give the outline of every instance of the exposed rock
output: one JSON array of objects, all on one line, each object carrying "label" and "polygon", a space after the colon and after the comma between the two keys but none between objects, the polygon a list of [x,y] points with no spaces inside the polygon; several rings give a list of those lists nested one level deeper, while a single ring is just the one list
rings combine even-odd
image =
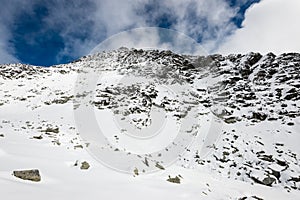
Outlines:
[{"label": "exposed rock", "polygon": [[83,146],[81,145],[76,145],[75,144],[74,149],[83,149]]},{"label": "exposed rock", "polygon": [[265,155],[259,155],[258,158],[262,160],[270,162],[274,162],[273,156],[271,155],[267,155],[263,154]]},{"label": "exposed rock", "polygon": [[59,133],[59,128],[58,127],[56,128],[50,128],[49,126],[46,130],[42,130],[41,132],[50,133]]},{"label": "exposed rock", "polygon": [[263,185],[269,186],[273,186],[271,185],[276,182],[276,178],[272,177],[268,175],[269,176],[265,177],[262,179],[252,176],[249,177],[255,182]]},{"label": "exposed rock", "polygon": [[287,125],[289,126],[293,126],[295,124],[292,122],[288,122]]},{"label": "exposed rock", "polygon": [[39,171],[40,170],[34,169],[32,170],[28,170],[14,171],[13,174],[14,176],[24,180],[27,180],[37,182],[41,181],[41,177]]},{"label": "exposed rock", "polygon": [[66,103],[71,100],[74,96],[73,95],[71,96],[62,96],[61,99],[56,99],[51,102],[57,104],[62,104]]},{"label": "exposed rock", "polygon": [[159,168],[157,169],[165,170],[165,168],[161,165],[158,163],[156,163],[155,167]]},{"label": "exposed rock", "polygon": [[248,61],[248,64],[252,66],[258,62],[263,56],[261,54],[257,53],[255,53],[251,52],[248,56],[247,63]]},{"label": "exposed rock", "polygon": [[169,176],[170,177],[166,180],[172,183],[180,184],[181,180],[180,180],[179,176],[176,176],[173,178]]},{"label": "exposed rock", "polygon": [[256,196],[252,196],[250,197],[242,197],[237,200],[264,200],[264,199]]},{"label": "exposed rock", "polygon": [[257,119],[262,121],[266,119],[267,117],[267,115],[265,113],[253,112],[252,118]]},{"label": "exposed rock", "polygon": [[284,98],[285,100],[289,100],[296,99],[298,97],[298,93],[294,92],[296,93],[287,94]]},{"label": "exposed rock", "polygon": [[136,176],[140,175],[139,174],[139,172],[137,168],[135,168],[134,171],[133,171]]},{"label": "exposed rock", "polygon": [[89,163],[85,161],[81,163],[81,165],[80,169],[85,170],[89,169],[90,167]]},{"label": "exposed rock", "polygon": [[289,166],[287,162],[284,160],[278,159],[277,157],[276,161],[278,165],[282,166],[287,168]]},{"label": "exposed rock", "polygon": [[225,123],[231,124],[234,123],[235,123],[239,120],[235,117],[229,117],[224,119]]},{"label": "exposed rock", "polygon": [[38,139],[39,140],[43,139],[43,136],[41,135],[37,136],[33,136],[33,139]]},{"label": "exposed rock", "polygon": [[291,177],[288,181],[300,182],[300,176],[298,177]]},{"label": "exposed rock", "polygon": [[267,177],[263,179],[262,182],[263,184],[267,186],[271,186],[276,180],[275,178],[271,177]]}]

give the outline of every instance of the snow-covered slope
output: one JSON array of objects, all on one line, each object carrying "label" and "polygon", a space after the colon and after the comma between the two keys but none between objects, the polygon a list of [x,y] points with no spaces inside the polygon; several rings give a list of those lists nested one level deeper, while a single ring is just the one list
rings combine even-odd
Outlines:
[{"label": "snow-covered slope", "polygon": [[[115,199],[120,198],[131,199],[300,199],[300,193],[300,134],[300,54],[293,53],[276,56],[271,53],[263,56],[257,53],[223,56],[219,55],[197,56],[178,55],[168,51],[127,49],[122,48],[114,51],[100,53],[84,57],[69,64],[54,66],[48,68],[19,64],[0,65],[0,114],[1,118],[0,131],[0,193],[7,199]],[[13,170],[39,169],[41,181],[37,183],[19,179],[13,176]]]}]

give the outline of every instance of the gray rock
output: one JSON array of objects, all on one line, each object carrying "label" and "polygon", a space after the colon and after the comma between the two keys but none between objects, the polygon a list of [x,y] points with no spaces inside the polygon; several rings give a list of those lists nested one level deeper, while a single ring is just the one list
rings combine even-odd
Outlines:
[{"label": "gray rock", "polygon": [[156,167],[161,170],[165,170],[165,168],[163,166],[158,163],[156,163],[155,167]]},{"label": "gray rock", "polygon": [[225,123],[229,124],[236,123],[238,121],[236,117],[229,117],[224,119]]},{"label": "gray rock", "polygon": [[176,176],[173,178],[169,176],[170,177],[166,180],[169,182],[173,183],[180,184],[180,180],[179,176]]},{"label": "gray rock", "polygon": [[47,127],[47,129],[43,130],[41,130],[41,132],[50,133],[59,133],[59,128],[57,127],[55,128]]},{"label": "gray rock", "polygon": [[85,161],[81,163],[81,165],[80,169],[85,170],[89,169],[90,166],[88,162]]},{"label": "gray rock", "polygon": [[291,177],[288,181],[300,182],[300,176],[298,177]]},{"label": "gray rock", "polygon": [[34,169],[30,170],[25,170],[17,171],[13,171],[13,175],[18,178],[25,180],[27,180],[37,182],[41,181],[41,177],[39,171],[40,170]]},{"label": "gray rock", "polygon": [[252,118],[263,121],[267,118],[267,115],[265,113],[253,112],[253,114]]},{"label": "gray rock", "polygon": [[277,180],[275,178],[271,177],[267,177],[263,179],[262,182],[264,185],[270,186]]},{"label": "gray rock", "polygon": [[139,174],[139,172],[137,168],[134,169],[134,173],[137,177]]}]

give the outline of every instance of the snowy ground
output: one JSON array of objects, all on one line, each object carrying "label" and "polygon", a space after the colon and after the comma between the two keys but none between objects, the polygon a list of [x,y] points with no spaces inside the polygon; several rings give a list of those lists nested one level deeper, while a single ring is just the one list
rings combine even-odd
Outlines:
[{"label": "snowy ground", "polygon": [[[78,125],[75,121],[74,105],[79,102],[73,103],[74,90],[79,62],[67,65],[52,67],[46,72],[34,72],[30,75],[24,73],[24,77],[12,78],[0,77],[0,186],[1,197],[7,199],[118,199],[267,199],[300,199],[299,182],[288,182],[291,177],[300,178],[299,141],[300,117],[288,118],[283,118],[284,123],[278,120],[263,120],[258,122],[243,120],[239,120],[233,123],[222,123],[220,127],[208,127],[207,124],[220,125],[220,123],[213,124],[214,117],[208,108],[203,106],[199,108],[199,116],[200,124],[198,136],[176,163],[164,166],[164,170],[158,170],[154,173],[143,173],[140,168],[136,175],[134,168],[128,173],[123,173],[105,166],[99,160],[91,151],[88,146],[88,142],[79,134]],[[139,148],[141,144],[132,144],[130,138],[124,134],[117,135],[118,140],[113,139],[117,133],[105,131],[106,135],[111,143],[120,148],[125,148],[138,153],[155,151],[168,144],[168,140],[174,139],[174,131],[169,125],[161,138],[151,141],[143,141],[143,150]],[[95,111],[98,123],[102,125],[103,130],[113,130],[108,108],[115,102],[126,102],[105,92],[105,95],[96,97],[95,102],[100,102],[103,98],[112,101],[108,104],[95,104]],[[12,175],[13,170],[39,169],[42,181],[38,182],[33,182],[17,178]],[[174,95],[168,94],[168,100],[158,97],[156,103],[167,101],[175,103],[166,109],[170,110],[168,123],[174,123],[172,116],[184,113],[177,107],[180,103],[173,100]],[[202,140],[207,139],[203,134],[211,131],[222,131],[216,138],[212,138],[211,150],[206,150],[208,154],[204,156],[200,151],[203,146]],[[262,180],[271,170],[280,171],[280,177],[275,182],[271,183],[272,187],[257,183],[253,179]],[[108,71],[105,77],[109,77],[107,81],[101,80],[102,85],[98,87],[99,91],[104,91],[117,76]],[[132,118],[141,118],[135,125],[140,128],[143,121],[147,124],[147,106],[141,115],[130,114]],[[128,100],[130,106],[137,106],[143,99],[138,94],[135,98]],[[192,88],[207,88],[202,79],[193,83]],[[19,66],[9,65],[2,67],[8,73]],[[169,177],[180,177],[180,184],[167,181]],[[155,87],[160,95],[169,93],[164,88]],[[90,166],[87,170],[81,169],[81,164],[85,160]],[[181,98],[184,102],[193,101],[193,97],[189,99]],[[247,112],[243,111],[234,111],[235,115],[243,116],[237,112]],[[268,158],[272,155],[270,162],[260,158]],[[112,72],[116,71],[113,67],[109,66]],[[118,71],[124,74],[124,68]],[[119,90],[115,86],[110,89]],[[294,105],[288,105],[292,110]],[[91,60],[98,65],[98,61]],[[142,91],[149,91],[143,87]],[[19,75],[23,73],[13,72]],[[145,74],[149,73],[144,69]],[[197,157],[198,153],[202,156]]]}]

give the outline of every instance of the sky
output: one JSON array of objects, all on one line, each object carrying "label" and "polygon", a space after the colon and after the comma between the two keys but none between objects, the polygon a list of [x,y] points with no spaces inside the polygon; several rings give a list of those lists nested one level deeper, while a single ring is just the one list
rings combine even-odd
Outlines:
[{"label": "sky", "polygon": [[[300,52],[300,28],[298,20],[300,16],[300,0],[294,0],[159,0],[35,0],[0,0],[1,5],[0,16],[0,63],[13,63],[18,62],[35,65],[46,66],[69,62],[90,53],[98,44],[117,34],[124,33],[120,45],[134,47],[135,43],[129,43],[137,37],[144,37],[151,41],[154,38],[159,38],[159,42],[163,43],[161,36],[155,32],[151,32],[152,36],[148,37],[150,33],[145,31],[137,34],[130,34],[130,30],[137,28],[150,27],[158,27],[179,32],[196,41],[208,54],[219,53],[225,54],[236,53],[246,53],[252,51],[263,53],[273,52],[277,54],[285,52]],[[149,34],[145,37],[144,33]]]}]

